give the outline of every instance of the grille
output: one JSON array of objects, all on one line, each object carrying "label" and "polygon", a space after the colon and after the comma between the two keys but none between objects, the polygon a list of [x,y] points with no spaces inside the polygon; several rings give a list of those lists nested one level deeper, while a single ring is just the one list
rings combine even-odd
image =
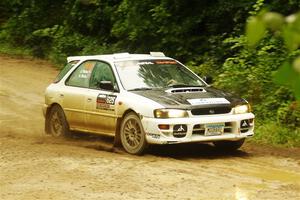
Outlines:
[{"label": "grille", "polygon": [[211,108],[212,107],[208,108],[200,108],[192,109],[191,112],[193,115],[206,115],[219,114],[223,114],[231,112],[231,107],[215,107]]},{"label": "grille", "polygon": [[[194,125],[193,129],[193,133],[191,134],[196,135],[204,135],[205,133],[205,125],[203,124],[196,124],[198,125]],[[233,132],[232,128],[233,130],[233,123],[231,122],[226,122],[225,125],[224,130],[224,134],[228,133],[232,133]]]}]

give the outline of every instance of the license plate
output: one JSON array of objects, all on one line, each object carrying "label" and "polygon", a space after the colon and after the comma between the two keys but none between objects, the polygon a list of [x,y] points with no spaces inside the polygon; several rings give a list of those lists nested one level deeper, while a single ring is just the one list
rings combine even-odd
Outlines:
[{"label": "license plate", "polygon": [[206,124],[205,127],[205,136],[209,136],[222,135],[224,131],[224,128],[225,124],[223,123],[220,123],[216,124]]}]

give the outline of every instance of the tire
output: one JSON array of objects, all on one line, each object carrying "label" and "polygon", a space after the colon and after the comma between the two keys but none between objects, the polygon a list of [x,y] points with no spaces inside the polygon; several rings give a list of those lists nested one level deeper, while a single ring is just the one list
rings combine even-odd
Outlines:
[{"label": "tire", "polygon": [[213,142],[214,146],[219,149],[221,150],[228,151],[234,151],[240,148],[243,144],[245,140],[246,139],[240,139],[242,140],[234,141],[219,141]]},{"label": "tire", "polygon": [[130,111],[124,118],[121,123],[120,133],[120,137],[122,145],[126,152],[131,153],[129,154],[139,155],[143,154],[147,146],[147,142],[145,137],[145,133],[140,120],[138,116],[134,113]]},{"label": "tire", "polygon": [[49,127],[49,131],[52,136],[57,137],[69,137],[70,135],[70,133],[69,126],[64,113],[62,109],[58,106],[53,106],[50,111],[48,119]]}]

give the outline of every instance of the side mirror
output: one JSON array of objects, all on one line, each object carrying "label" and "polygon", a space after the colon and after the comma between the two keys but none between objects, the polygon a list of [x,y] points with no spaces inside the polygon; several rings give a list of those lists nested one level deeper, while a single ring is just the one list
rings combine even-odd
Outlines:
[{"label": "side mirror", "polygon": [[213,78],[210,76],[205,76],[202,78],[207,84],[211,84],[213,82]]},{"label": "side mirror", "polygon": [[114,87],[111,81],[100,81],[99,86],[100,89],[111,91],[114,91]]}]

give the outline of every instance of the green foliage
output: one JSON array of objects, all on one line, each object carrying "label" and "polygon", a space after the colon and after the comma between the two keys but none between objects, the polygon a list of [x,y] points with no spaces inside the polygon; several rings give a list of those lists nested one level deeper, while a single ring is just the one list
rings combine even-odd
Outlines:
[{"label": "green foliage", "polygon": [[281,41],[274,38],[266,39],[261,46],[256,49],[245,48],[246,44],[246,39],[242,36],[238,38],[228,38],[223,42],[231,45],[230,50],[235,52],[234,56],[227,58],[223,64],[222,71],[219,75],[215,85],[229,91],[234,91],[236,94],[241,95],[250,101],[254,105],[254,109],[260,112],[255,112],[262,117],[270,117],[265,114],[267,113],[272,117],[272,110],[278,106],[276,102],[276,91],[282,90],[281,88],[273,83],[272,75],[279,67],[288,55],[281,46],[282,46]]},{"label": "green foliage", "polygon": [[277,112],[277,121],[282,125],[288,125],[288,127],[293,128],[300,128],[300,102],[294,101],[295,102],[290,102],[283,105]]},{"label": "green foliage", "polygon": [[[187,66],[194,72],[201,77],[208,76],[214,77],[217,76],[218,72],[219,72],[222,65],[219,65],[218,60],[219,59],[210,56],[204,55],[201,59],[195,61],[191,61],[187,63]],[[197,63],[201,63],[202,64],[197,64]]]},{"label": "green foliage", "polygon": [[264,5],[264,0],[257,0],[255,4],[253,6],[253,10],[252,10],[248,13],[253,16],[256,15],[257,15]]},{"label": "green foliage", "polygon": [[[66,54],[72,55],[90,52],[85,50],[90,48],[85,46],[97,45],[97,49],[92,48],[94,53],[120,51],[145,53],[151,51],[161,51],[184,62],[191,61],[197,65],[201,62],[212,59],[198,59],[203,53],[221,63],[225,52],[220,39],[231,32],[241,30],[246,17],[253,3],[240,0],[232,0],[212,2],[208,0],[200,1],[169,0],[153,1],[103,0],[71,0],[45,1],[27,0],[23,2],[16,0],[10,2],[6,0],[11,15],[2,27],[2,32],[6,33],[4,40],[14,44],[32,48],[35,56],[53,58],[57,60],[62,60]],[[71,48],[65,51],[64,48]],[[58,32],[55,27],[59,27]],[[63,49],[62,45],[66,45]]]},{"label": "green foliage", "polygon": [[[253,47],[266,35],[266,30],[268,29],[274,32],[275,35],[280,35],[282,38],[287,49],[291,52],[297,50],[300,46],[300,13],[291,15],[284,20],[284,18],[281,14],[273,12],[262,12],[257,16],[249,18],[246,28],[246,33],[249,45]],[[276,82],[287,86],[292,89],[296,97],[300,100],[300,72],[297,70],[298,68],[297,62],[293,62],[287,59],[282,65],[276,74],[275,77]]]},{"label": "green foliage", "polygon": [[[224,64],[225,71],[220,75],[225,77],[225,83],[219,82],[223,85],[236,87],[234,91],[239,91],[246,94],[255,105],[254,108],[259,119],[264,119],[262,124],[256,130],[255,140],[262,142],[276,144],[284,144],[288,146],[300,145],[300,122],[300,114],[299,101],[293,101],[294,97],[287,88],[272,84],[275,82],[288,87],[294,94],[300,100],[300,64],[300,56],[293,61],[294,58],[300,55],[300,51],[298,49],[300,45],[300,13],[295,15],[291,15],[285,19],[281,14],[274,12],[267,12],[264,10],[260,11],[263,1],[257,1],[255,10],[252,14],[257,16],[251,16],[246,23],[246,40],[248,45],[253,48],[248,48],[242,43],[243,47],[237,57],[227,59]],[[233,70],[243,70],[236,73],[236,75],[241,75],[243,80],[234,80],[227,77]],[[250,89],[249,92],[241,91],[243,85],[245,86],[247,81],[249,86],[256,89]],[[274,44],[273,41],[284,41],[280,43]],[[278,123],[268,121],[271,119],[275,121],[274,117]],[[277,131],[273,133],[268,133],[273,130]]]},{"label": "green foliage", "polygon": [[[113,36],[117,38],[126,38],[126,40],[121,39],[115,44],[122,49],[125,46],[130,52],[149,52],[150,50],[159,51],[163,51],[168,55],[175,57],[185,62],[194,59],[195,55],[205,53],[212,50],[211,41],[206,39],[222,33],[232,31],[233,27],[245,19],[244,15],[245,11],[240,8],[246,4],[241,1],[212,2],[207,0],[203,1],[190,1],[178,0],[174,2],[169,0],[153,1],[128,1],[124,0],[119,6],[116,13],[117,19],[114,24],[112,30]],[[216,23],[220,20],[225,24]],[[205,12],[203,9],[205,6]]]},{"label": "green foliage", "polygon": [[0,54],[6,54],[14,56],[28,57],[33,54],[32,53],[31,49],[23,48],[25,47],[20,47],[12,46],[11,44],[7,43],[2,43],[0,47]]},{"label": "green foliage", "polygon": [[290,128],[282,125],[275,122],[265,121],[256,121],[256,125],[255,134],[252,140],[259,143],[276,145],[288,147],[299,147],[300,145],[300,128]]},{"label": "green foliage", "polygon": [[[252,105],[257,118],[265,120],[274,121],[278,119],[283,119],[282,112],[277,112],[277,110],[285,109],[287,104],[288,104],[295,99],[292,92],[287,88],[280,85],[274,84],[274,74],[278,74],[277,72],[286,60],[294,57],[294,56],[300,52],[296,51],[290,53],[285,50],[284,46],[281,40],[268,34],[257,48],[247,48],[247,43],[246,38],[242,36],[240,37],[229,38],[223,41],[226,44],[230,44],[230,50],[234,52],[234,56],[227,58],[223,64],[222,71],[216,79],[215,86],[223,88],[225,90],[236,93],[238,97],[241,95],[249,101]],[[282,124],[285,126],[291,126],[291,120],[282,120]],[[294,118],[293,114],[290,118]]]},{"label": "green foliage", "polygon": [[[244,97],[252,103],[257,118],[261,121],[268,121],[267,125],[259,125],[257,138],[261,139],[268,138],[273,142],[281,143],[285,142],[289,143],[291,139],[298,139],[288,132],[292,127],[298,127],[298,111],[291,110],[291,105],[300,94],[300,59],[299,40],[300,14],[290,15],[300,10],[300,0],[290,0],[283,3],[282,0],[275,0],[269,1],[259,0],[255,2],[240,0],[213,1],[209,0],[166,0],[154,1],[146,0],[142,1],[132,0],[60,0],[54,1],[46,0],[42,1],[34,0],[0,0],[0,52],[18,53],[26,52],[38,57],[47,58],[58,63],[64,63],[67,56],[74,55],[101,54],[118,52],[145,53],[152,51],[164,51],[169,57],[174,57],[185,63],[194,71],[201,76],[214,76],[216,86],[221,87],[228,91]],[[274,137],[269,135],[271,128],[278,129]],[[245,25],[247,37],[243,36]],[[298,130],[292,133],[300,133]],[[245,20],[250,16],[248,22]]]},{"label": "green foliage", "polygon": [[264,35],[266,30],[265,24],[260,20],[256,17],[250,17],[247,24],[246,29],[246,34],[248,38],[248,44],[251,46],[253,46],[257,44],[257,42],[259,42]]}]

